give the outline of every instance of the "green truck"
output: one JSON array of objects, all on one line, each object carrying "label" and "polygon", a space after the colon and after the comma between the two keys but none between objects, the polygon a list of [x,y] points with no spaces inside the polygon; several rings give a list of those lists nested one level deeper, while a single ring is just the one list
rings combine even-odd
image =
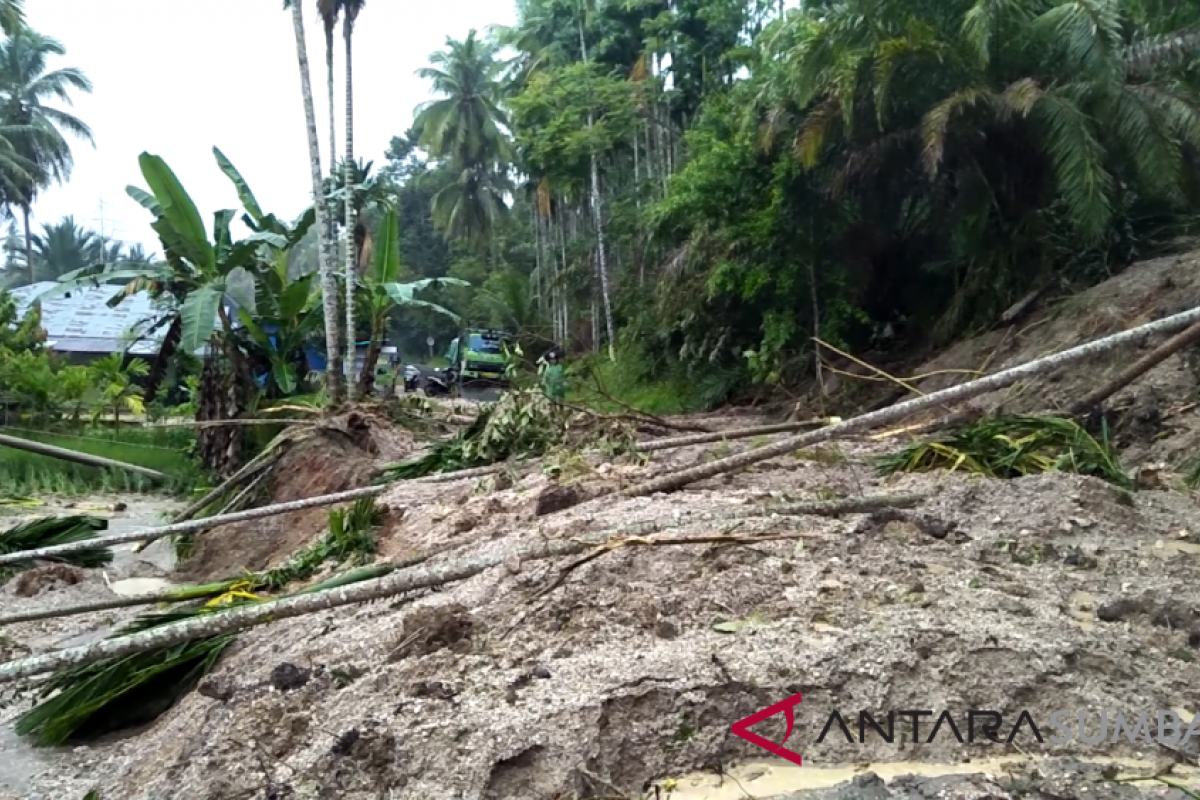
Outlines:
[{"label": "green truck", "polygon": [[487,382],[485,383],[502,384],[508,383],[505,377],[506,362],[505,347],[511,345],[511,338],[505,333],[481,329],[469,329],[460,336],[452,340],[447,351],[446,357],[455,380],[462,384]]}]

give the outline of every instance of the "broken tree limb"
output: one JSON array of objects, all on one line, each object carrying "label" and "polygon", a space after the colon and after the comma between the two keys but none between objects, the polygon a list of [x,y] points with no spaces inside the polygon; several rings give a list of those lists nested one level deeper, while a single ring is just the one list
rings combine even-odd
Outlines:
[{"label": "broken tree limb", "polygon": [[639,452],[653,452],[681,447],[791,432],[807,429],[827,424],[827,420],[821,419],[783,423],[732,430],[656,439],[637,443],[636,447]]},{"label": "broken tree limb", "polygon": [[1038,376],[1063,366],[1160,334],[1176,331],[1200,321],[1200,307],[1097,340],[978,379],[954,386],[820,429],[797,435],[766,446],[675,472],[641,483],[619,492],[620,496],[633,497],[678,490],[692,483],[756,463],[781,456],[804,447],[868,430],[876,426],[898,422],[915,413],[946,404],[960,402],[1013,384],[1020,380]]},{"label": "broken tree limb", "polygon": [[161,472],[144,467],[67,449],[26,439],[0,434],[0,446],[5,446],[45,456],[88,466],[121,470],[135,473],[159,481],[168,481],[168,476]]},{"label": "broken tree limb", "polygon": [[269,468],[281,454],[270,447],[258,455],[215,488],[193,503],[177,515],[173,522],[178,523],[188,520],[218,499],[228,491],[261,470]]},{"label": "broken tree limb", "polygon": [[1079,416],[1093,410],[1114,394],[1131,384],[1151,369],[1184,348],[1200,341],[1200,323],[1195,323],[1157,347],[1127,367],[1107,382],[1073,403],[1067,409],[1072,416]]},{"label": "broken tree limb", "polygon": [[[0,627],[13,624],[72,616],[111,610],[149,605],[181,603],[207,599],[225,593],[229,584],[248,580],[244,575],[226,581],[200,586],[181,586],[159,592],[115,598],[91,603],[24,612],[0,617]],[[437,545],[416,556],[390,563],[391,571],[413,567],[458,546],[462,543]]]},{"label": "broken tree limb", "polygon": [[[542,541],[529,546],[471,558],[441,566],[394,570],[383,577],[310,593],[238,607],[152,628],[143,632],[103,640],[78,647],[64,649],[0,664],[0,684],[65,668],[133,654],[207,637],[234,632],[265,623],[461,581],[506,563],[534,561],[582,554],[613,541],[613,530],[605,530],[589,536],[557,541]],[[876,495],[821,502],[799,503],[738,511],[732,517],[808,514],[826,516],[867,511],[900,504],[913,504],[922,498],[916,495]],[[642,522],[642,526],[658,524],[671,527],[705,521],[701,519],[672,520]],[[679,540],[682,545],[697,543],[690,540]],[[792,539],[811,534],[794,533]],[[781,538],[779,534],[772,534],[768,540]],[[623,538],[631,534],[623,532],[617,535]]]}]

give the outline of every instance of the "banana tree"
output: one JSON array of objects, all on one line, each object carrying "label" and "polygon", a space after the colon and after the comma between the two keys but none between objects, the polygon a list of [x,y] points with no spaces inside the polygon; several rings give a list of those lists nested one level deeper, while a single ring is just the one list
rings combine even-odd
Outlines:
[{"label": "banana tree", "polygon": [[444,284],[470,286],[469,282],[460,279],[447,277],[424,279],[406,283],[397,282],[401,271],[399,247],[399,230],[396,210],[390,207],[385,213],[373,243],[373,259],[369,270],[364,274],[361,285],[366,294],[371,324],[371,339],[359,381],[359,396],[365,396],[373,390],[375,369],[385,336],[389,317],[398,307],[423,307],[448,316],[457,323],[461,320],[454,312],[438,304],[414,297],[418,291]]},{"label": "banana tree", "polygon": [[262,274],[253,315],[245,308],[239,308],[238,313],[244,348],[267,365],[265,388],[270,399],[295,393],[308,369],[303,345],[320,329],[324,319],[320,296],[314,284],[317,273],[311,273],[289,282],[287,278],[287,261],[285,256],[278,259],[272,268]]},{"label": "banana tree", "polygon": [[63,275],[58,285],[39,296],[45,298],[88,286],[122,283],[107,303],[111,308],[137,292],[146,291],[155,299],[168,299],[163,312],[144,333],[143,337],[168,328],[147,381],[146,400],[152,400],[171,360],[179,348],[191,354],[202,350],[218,328],[230,335],[232,323],[227,308],[253,307],[256,276],[262,259],[269,259],[274,251],[284,250],[303,237],[316,213],[311,209],[293,226],[287,226],[272,215],[264,214],[240,175],[218,149],[213,149],[219,165],[233,182],[247,213],[242,218],[254,233],[234,242],[230,226],[237,212],[225,208],[215,213],[210,241],[196,206],[163,158],[143,152],[138,161],[149,191],[129,185],[127,193],[155,216],[151,224],[163,246],[165,261],[159,264],[133,264],[95,265]]}]

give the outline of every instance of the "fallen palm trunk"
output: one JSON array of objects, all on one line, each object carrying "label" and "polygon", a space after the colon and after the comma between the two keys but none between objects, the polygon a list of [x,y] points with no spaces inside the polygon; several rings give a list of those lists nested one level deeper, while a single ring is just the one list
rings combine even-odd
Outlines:
[{"label": "fallen palm trunk", "polygon": [[135,473],[159,481],[168,481],[168,476],[161,472],[144,467],[54,446],[17,437],[0,434],[0,446],[5,446],[52,458],[95,467],[121,470]]},{"label": "fallen palm trunk", "polygon": [[[589,536],[554,542],[543,541],[525,548],[472,558],[442,566],[392,571],[384,577],[318,591],[309,590],[295,596],[253,604],[153,628],[142,632],[0,664],[0,682],[11,681],[112,658],[117,658],[234,632],[260,624],[443,585],[467,579],[505,563],[532,561],[581,554],[598,547],[615,545],[611,529]],[[833,516],[850,513],[858,513],[920,502],[920,495],[875,495],[841,500],[791,504],[736,512],[732,517],[768,516],[772,514]],[[643,530],[657,526],[667,527],[703,521],[698,519],[672,520],[639,522],[624,529]]]},{"label": "fallen palm trunk", "polygon": [[[235,631],[58,670],[38,687],[40,703],[16,719],[14,729],[20,736],[32,738],[36,747],[60,746],[74,740],[86,740],[153,721],[196,685],[213,667],[221,655],[238,637]],[[122,629],[116,636],[140,634],[182,620],[196,620],[219,614],[224,602],[237,606],[262,602],[251,595],[242,593],[206,605],[141,616]],[[386,568],[368,567],[339,575],[312,588],[331,588],[386,574]]]},{"label": "fallen palm trunk", "polygon": [[1120,346],[1137,342],[1156,335],[1181,329],[1200,321],[1200,307],[1097,340],[978,379],[929,394],[814,431],[788,438],[773,444],[665,475],[623,490],[619,494],[628,498],[678,490],[690,484],[789,453],[804,447],[868,430],[876,426],[898,422],[915,413],[946,404],[969,399],[1013,384],[1020,380],[1038,376],[1068,364],[1106,352]]},{"label": "fallen palm trunk", "polygon": [[276,425],[314,425],[314,419],[291,419],[287,418],[273,419],[239,418],[224,420],[207,420],[203,421],[189,420],[170,421],[149,423],[142,426],[146,428],[188,428],[203,429],[221,427],[262,427]]},{"label": "fallen palm trunk", "polygon": [[770,435],[808,429],[828,424],[828,420],[816,419],[804,421],[791,422],[733,430],[672,437],[637,443],[636,447],[639,452],[653,452],[682,447]]},{"label": "fallen palm trunk", "polygon": [[266,449],[215,488],[178,514],[173,521],[177,523],[187,521],[239,484],[273,465],[280,454],[273,450],[269,444]]},{"label": "fallen palm trunk", "polygon": [[[0,627],[13,624],[87,614],[104,611],[158,604],[170,604],[217,597],[229,591],[232,586],[246,582],[245,577],[211,584],[178,588],[165,591],[71,606],[39,610],[0,617]],[[381,566],[388,572],[413,567],[460,545],[456,543],[435,547],[417,556]]]},{"label": "fallen palm trunk", "polygon": [[[150,542],[167,536],[197,532],[221,525],[264,518],[381,495],[396,484],[381,484],[371,486],[209,517],[102,537],[87,543],[76,543],[36,549],[20,554],[20,559],[13,555],[0,554],[0,565],[26,559],[40,559],[98,546],[107,546],[137,542]],[[439,483],[470,478],[499,472],[512,466],[503,464],[419,478],[408,483]]]},{"label": "fallen palm trunk", "polygon": [[1082,415],[1094,409],[1114,394],[1135,381],[1151,369],[1184,348],[1200,341],[1200,323],[1196,323],[1165,342],[1126,368],[1109,381],[1070,405],[1067,411],[1074,416]]}]

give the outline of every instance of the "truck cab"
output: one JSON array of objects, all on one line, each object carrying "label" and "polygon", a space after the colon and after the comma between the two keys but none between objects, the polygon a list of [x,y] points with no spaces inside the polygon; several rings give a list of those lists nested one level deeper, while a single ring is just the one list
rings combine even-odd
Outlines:
[{"label": "truck cab", "polygon": [[479,329],[470,329],[451,341],[447,351],[446,358],[458,381],[465,383],[483,381],[499,383],[505,382],[506,357],[504,347],[509,344],[509,337],[501,332]]}]

